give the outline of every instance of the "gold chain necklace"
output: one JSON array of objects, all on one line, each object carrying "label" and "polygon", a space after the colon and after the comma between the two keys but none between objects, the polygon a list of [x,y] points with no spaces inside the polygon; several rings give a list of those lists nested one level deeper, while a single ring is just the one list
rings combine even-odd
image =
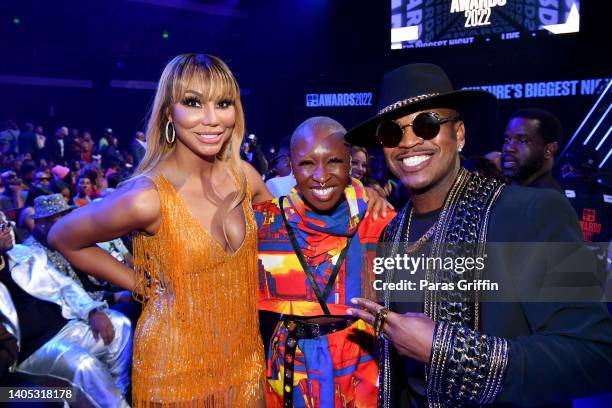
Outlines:
[{"label": "gold chain necklace", "polygon": [[[408,247],[406,248],[406,252],[411,253],[416,251],[422,247],[431,237],[435,229],[436,222],[434,222],[432,226],[416,241]],[[414,211],[414,207],[412,207],[410,212],[405,236],[406,242],[409,242],[409,237],[410,229]]]}]

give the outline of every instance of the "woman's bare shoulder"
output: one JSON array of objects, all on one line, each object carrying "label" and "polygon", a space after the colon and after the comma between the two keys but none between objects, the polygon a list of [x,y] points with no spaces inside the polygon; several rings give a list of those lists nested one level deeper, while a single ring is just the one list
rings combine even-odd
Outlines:
[{"label": "woman's bare shoulder", "polygon": [[262,177],[253,166],[246,161],[242,160],[241,162],[242,168],[249,183],[253,195],[252,199],[254,203],[257,203],[269,200],[273,198],[269,191],[265,185]]},{"label": "woman's bare shoulder", "polygon": [[245,175],[249,180],[249,181],[262,180],[261,176],[257,171],[251,164],[244,160],[240,160],[241,167]]},{"label": "woman's bare shoulder", "polygon": [[108,196],[101,202],[102,206],[110,210],[123,212],[126,216],[132,217],[140,223],[148,224],[154,222],[159,218],[160,212],[160,199],[156,184],[152,179],[152,175],[141,175],[126,181],[114,192]]}]

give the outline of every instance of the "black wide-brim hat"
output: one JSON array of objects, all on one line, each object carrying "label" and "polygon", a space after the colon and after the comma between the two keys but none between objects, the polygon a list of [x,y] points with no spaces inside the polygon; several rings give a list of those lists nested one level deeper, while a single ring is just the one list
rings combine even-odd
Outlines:
[{"label": "black wide-brim hat", "polygon": [[384,74],[378,105],[378,114],[349,130],[345,136],[346,141],[351,144],[366,147],[380,145],[375,135],[378,125],[384,121],[393,120],[414,112],[426,109],[438,108],[454,109],[463,117],[468,111],[481,110],[484,115],[495,115],[497,108],[497,99],[493,94],[480,90],[454,90],[448,77],[441,67],[433,64],[421,63],[416,63],[403,66]]}]

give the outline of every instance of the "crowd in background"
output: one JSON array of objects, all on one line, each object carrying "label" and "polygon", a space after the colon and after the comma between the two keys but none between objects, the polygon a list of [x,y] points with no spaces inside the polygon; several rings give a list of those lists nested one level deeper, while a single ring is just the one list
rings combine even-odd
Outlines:
[{"label": "crowd in background", "polygon": [[60,126],[52,134],[41,127],[26,122],[21,129],[14,121],[8,120],[0,133],[0,208],[9,218],[18,223],[18,241],[23,240],[33,228],[30,209],[36,197],[56,193],[62,194],[69,205],[82,206],[113,191],[119,183],[129,177],[144,155],[145,149],[145,136],[143,132],[136,132],[129,148],[121,148],[117,137],[111,128],[106,128],[99,138],[94,138],[91,132]]}]

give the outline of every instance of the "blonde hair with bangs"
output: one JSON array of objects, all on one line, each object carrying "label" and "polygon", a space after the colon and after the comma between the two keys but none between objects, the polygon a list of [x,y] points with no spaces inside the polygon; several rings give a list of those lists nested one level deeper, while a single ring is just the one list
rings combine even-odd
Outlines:
[{"label": "blonde hair with bangs", "polygon": [[240,91],[237,81],[227,65],[219,58],[211,55],[190,53],[180,55],[172,59],[163,70],[149,115],[146,131],[146,154],[134,173],[136,177],[150,172],[163,160],[174,151],[176,143],[168,144],[165,138],[165,131],[168,121],[167,117],[171,107],[175,103],[180,102],[184,96],[190,81],[194,79],[200,82],[204,89],[203,100],[215,100],[228,99],[234,102],[236,120],[231,136],[217,155],[217,159],[228,163],[238,180],[238,190],[227,212],[238,206],[244,199],[246,194],[246,178],[241,166],[240,149],[245,129],[244,114],[240,98]]}]

